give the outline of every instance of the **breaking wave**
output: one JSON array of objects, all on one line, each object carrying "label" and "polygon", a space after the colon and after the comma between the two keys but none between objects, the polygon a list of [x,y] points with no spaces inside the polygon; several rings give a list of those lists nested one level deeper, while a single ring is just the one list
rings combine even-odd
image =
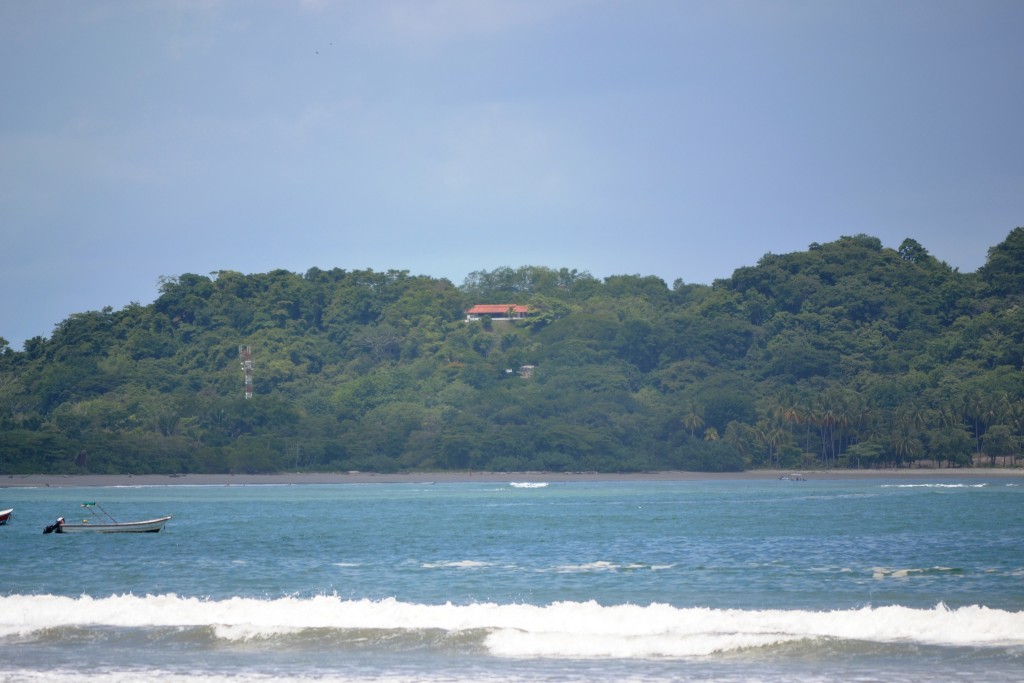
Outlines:
[{"label": "breaking wave", "polygon": [[950,609],[941,604],[928,610],[894,606],[829,611],[680,608],[665,604],[604,606],[594,602],[558,602],[547,605],[477,603],[464,605],[407,603],[396,600],[347,600],[336,596],[266,599],[237,598],[214,600],[167,595],[136,596],[128,594],[103,598],[42,595],[0,596],[0,638],[55,640],[81,637],[82,632],[157,632],[214,641],[311,641],[398,640],[430,647],[439,642],[484,650],[494,656],[516,658],[617,658],[630,659],[704,656],[803,641],[847,641],[983,648],[1024,648],[1024,614],[979,606]]}]

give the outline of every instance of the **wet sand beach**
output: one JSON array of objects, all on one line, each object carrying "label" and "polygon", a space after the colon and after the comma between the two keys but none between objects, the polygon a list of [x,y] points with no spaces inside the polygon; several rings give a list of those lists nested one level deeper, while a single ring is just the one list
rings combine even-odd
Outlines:
[{"label": "wet sand beach", "polygon": [[399,473],[392,474],[363,472],[329,473],[221,474],[189,474],[105,475],[101,474],[65,475],[40,474],[22,475],[0,474],[0,488],[23,487],[90,487],[186,485],[203,486],[398,483],[532,482],[639,481],[713,481],[766,480],[798,476],[807,480],[893,479],[996,479],[1015,478],[1024,480],[1024,468],[962,468],[956,469],[801,470],[757,470],[734,473],[713,473],[676,471],[633,473],[559,472],[471,472]]}]

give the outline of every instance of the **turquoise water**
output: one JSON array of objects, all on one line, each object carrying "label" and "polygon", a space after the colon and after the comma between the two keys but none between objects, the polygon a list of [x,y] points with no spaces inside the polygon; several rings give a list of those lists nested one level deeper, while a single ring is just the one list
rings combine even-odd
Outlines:
[{"label": "turquoise water", "polygon": [[[1023,680],[1024,655],[1024,490],[1016,480],[937,480],[624,482],[525,484],[519,483],[381,484],[0,489],[0,508],[15,507],[15,518],[0,530],[4,577],[0,592],[0,680],[7,681],[473,681],[564,680],[611,681],[828,681]],[[59,516],[76,521],[82,501],[96,501],[121,520],[174,515],[162,534],[42,536],[42,528]]]}]

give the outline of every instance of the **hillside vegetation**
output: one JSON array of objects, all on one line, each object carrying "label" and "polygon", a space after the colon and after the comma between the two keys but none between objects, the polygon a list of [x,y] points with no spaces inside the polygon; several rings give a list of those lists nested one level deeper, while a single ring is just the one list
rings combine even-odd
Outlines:
[{"label": "hillside vegetation", "polygon": [[[155,303],[72,314],[47,338],[31,338],[19,352],[0,339],[0,473],[112,473],[267,472],[283,470],[459,470],[640,471],[674,469],[729,471],[760,467],[852,467],[961,466],[974,463],[1016,465],[1024,431],[1024,227],[995,247],[978,273],[958,273],[909,238],[895,251],[869,235],[851,236],[786,255],[769,254],[708,287],[630,274],[597,279],[582,271],[531,266],[474,272],[461,284],[400,271],[285,270],[246,275],[234,271],[162,278]],[[466,321],[465,310],[475,303],[529,305],[526,319]],[[239,351],[244,344],[253,352],[254,395],[245,400]]]}]

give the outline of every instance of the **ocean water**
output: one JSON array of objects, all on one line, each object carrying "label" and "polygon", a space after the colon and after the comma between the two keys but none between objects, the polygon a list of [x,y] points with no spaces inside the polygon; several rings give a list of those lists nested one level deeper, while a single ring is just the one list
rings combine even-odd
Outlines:
[{"label": "ocean water", "polygon": [[[120,682],[539,681],[1024,681],[1024,488],[1017,479],[961,480],[954,478],[839,481],[698,481],[431,483],[410,484],[113,487],[107,488],[0,488],[0,508],[15,507],[14,519],[0,530],[0,681]],[[84,501],[96,501],[122,521],[174,515],[160,534],[42,535],[42,528],[58,516],[77,521]]]}]

